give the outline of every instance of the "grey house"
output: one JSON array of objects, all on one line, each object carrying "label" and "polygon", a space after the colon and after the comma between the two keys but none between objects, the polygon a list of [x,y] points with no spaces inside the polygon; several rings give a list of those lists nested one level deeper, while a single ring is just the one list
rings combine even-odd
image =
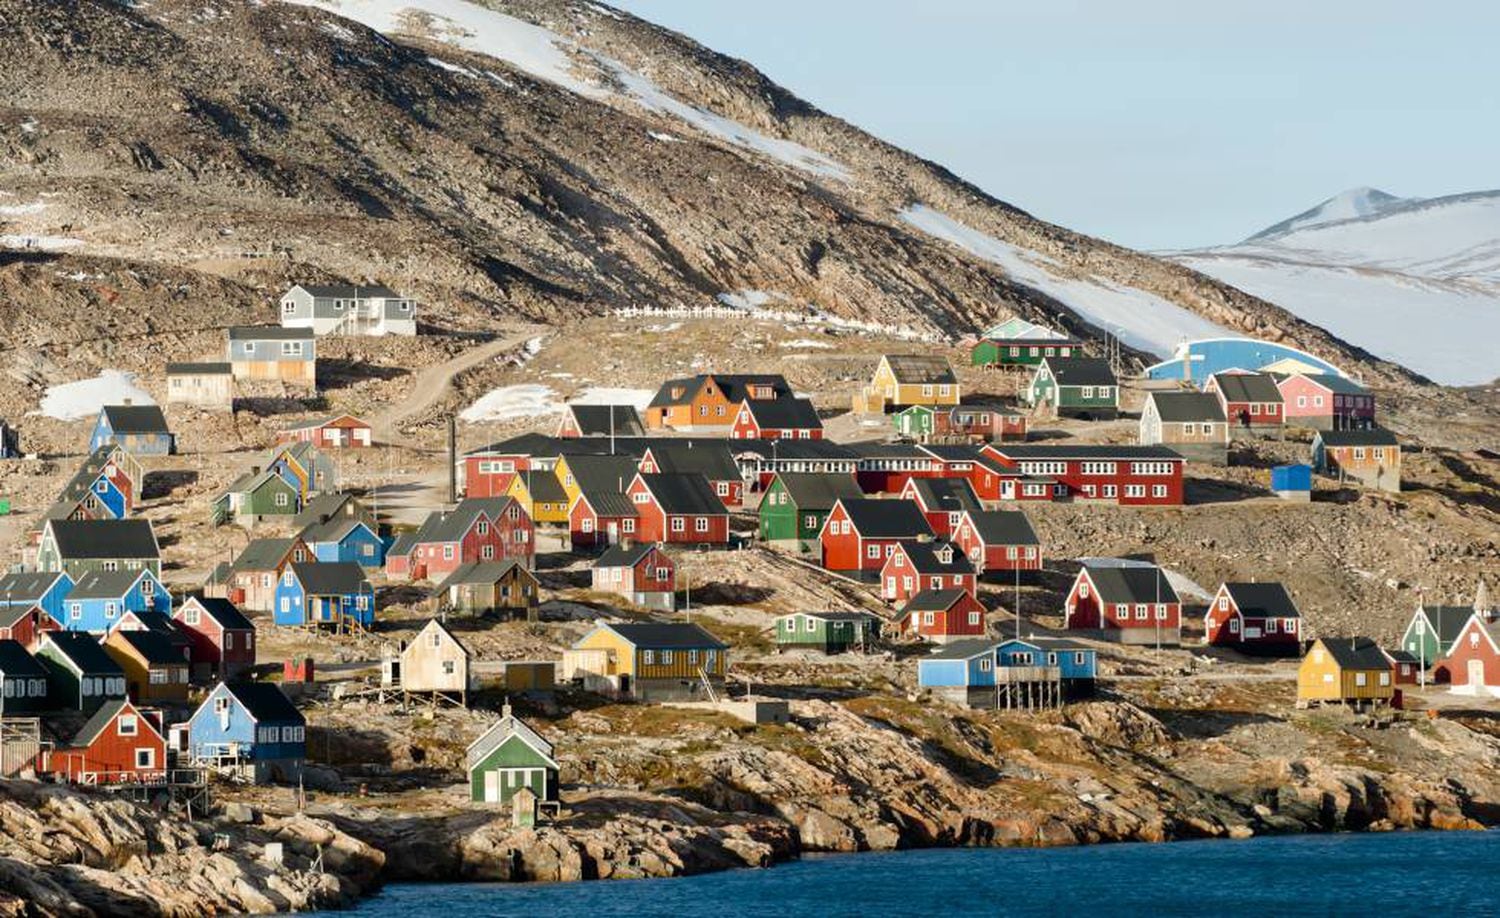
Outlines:
[{"label": "grey house", "polygon": [[231,327],[228,331],[227,357],[234,379],[278,381],[312,387],[316,385],[316,342],[311,328],[249,327]]},{"label": "grey house", "polygon": [[389,334],[416,335],[416,301],[384,286],[334,285],[296,285],[284,294],[280,303],[280,323],[285,328],[310,329],[314,335],[380,336]]}]

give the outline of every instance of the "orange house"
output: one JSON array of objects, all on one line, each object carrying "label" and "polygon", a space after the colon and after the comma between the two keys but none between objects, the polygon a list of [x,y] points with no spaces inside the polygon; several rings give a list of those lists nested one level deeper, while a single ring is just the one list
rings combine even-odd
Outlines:
[{"label": "orange house", "polygon": [[767,401],[791,397],[792,391],[785,379],[777,374],[741,375],[708,374],[686,378],[672,379],[664,383],[645,411],[647,429],[690,429],[706,427],[728,427],[733,424],[740,404],[746,400]]}]

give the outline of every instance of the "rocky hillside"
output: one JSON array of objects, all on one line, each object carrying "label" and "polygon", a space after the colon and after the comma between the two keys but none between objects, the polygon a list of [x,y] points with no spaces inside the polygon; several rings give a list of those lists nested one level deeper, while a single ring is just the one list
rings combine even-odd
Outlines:
[{"label": "rocky hillside", "polygon": [[[291,280],[378,280],[411,290],[429,303],[432,326],[473,328],[516,317],[556,323],[626,305],[707,305],[723,294],[754,290],[765,301],[952,335],[1013,312],[1089,335],[1112,331],[1139,353],[1163,354],[1181,337],[1228,330],[1285,339],[1389,381],[1409,378],[1286,312],[1185,268],[1049,225],[797,99],[755,69],[606,6],[535,0],[342,0],[335,2],[0,0],[0,246],[0,300],[17,320],[8,347],[83,341],[121,321],[182,332],[272,316],[272,296]],[[119,317],[131,289],[164,286],[171,295],[136,299],[149,318]]]}]

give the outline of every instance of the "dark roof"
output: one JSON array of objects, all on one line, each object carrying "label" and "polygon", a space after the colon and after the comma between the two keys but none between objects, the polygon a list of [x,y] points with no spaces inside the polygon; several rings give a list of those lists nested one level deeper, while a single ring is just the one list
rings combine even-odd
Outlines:
[{"label": "dark roof", "polygon": [[630,545],[615,544],[608,547],[593,564],[593,568],[633,567],[652,551],[655,545],[647,543],[638,543]]},{"label": "dark roof", "polygon": [[143,519],[125,519],[121,520],[52,520],[47,523],[53,533],[61,557],[69,559],[159,559],[159,551],[151,522]]},{"label": "dark roof", "polygon": [[945,463],[969,462],[1003,474],[1013,473],[1014,470],[983,451],[981,447],[969,445],[953,444],[920,444],[918,449]]},{"label": "dark roof", "polygon": [[1175,392],[1153,392],[1149,396],[1155,405],[1158,416],[1164,422],[1226,422],[1222,405],[1217,398],[1211,394],[1198,392]]},{"label": "dark roof", "polygon": [[199,604],[205,613],[215,620],[222,628],[232,630],[255,630],[254,624],[231,602],[227,598],[207,597],[195,597],[187,601]]},{"label": "dark roof", "polygon": [[120,570],[112,571],[92,570],[83,573],[67,596],[68,600],[79,599],[102,599],[117,598],[123,596],[145,572],[141,570]]},{"label": "dark roof", "polygon": [[118,630],[114,633],[133,648],[150,665],[186,665],[186,661],[179,645],[174,643],[169,636],[159,631],[150,628],[142,630]]},{"label": "dark roof", "polygon": [[731,440],[727,445],[735,456],[756,455],[766,459],[775,459],[779,461],[844,459],[857,459],[857,454],[846,445],[825,439],[794,439],[775,441],[760,439]]},{"label": "dark roof", "polygon": [[366,427],[371,426],[359,417],[347,412],[330,415],[324,415],[312,418],[281,428],[281,432],[286,433],[321,428],[335,422],[346,418]]},{"label": "dark roof", "polygon": [[273,569],[285,560],[298,539],[294,537],[286,538],[258,538],[250,540],[235,561],[232,568],[236,571],[263,571]]},{"label": "dark roof", "polygon": [[1269,374],[1259,373],[1236,373],[1222,372],[1212,375],[1216,386],[1227,402],[1281,403],[1283,399],[1274,379]]},{"label": "dark roof", "polygon": [[1117,379],[1108,361],[1102,358],[1088,357],[1045,357],[1044,362],[1059,385],[1070,386],[1117,386]]},{"label": "dark roof", "polygon": [[884,358],[897,382],[904,384],[956,384],[958,380],[947,358],[935,355],[887,354]]},{"label": "dark roof", "polygon": [[665,440],[650,446],[650,454],[661,473],[698,473],[712,481],[734,480],[740,478],[740,473],[731,451],[729,441],[728,440],[686,441]]},{"label": "dark roof", "polygon": [[638,413],[632,405],[592,405],[570,404],[565,407],[572,416],[576,427],[583,437],[629,436],[640,437],[646,434]]},{"label": "dark roof", "polygon": [[968,480],[963,478],[912,478],[911,481],[920,503],[930,512],[977,512],[983,507]]},{"label": "dark roof", "polygon": [[628,455],[568,455],[567,466],[579,488],[587,492],[604,491],[623,492],[633,479],[638,469],[638,459]]},{"label": "dark roof", "polygon": [[519,478],[524,482],[534,502],[565,502],[568,496],[566,490],[556,476],[552,472],[535,471],[517,473]]},{"label": "dark roof", "polygon": [[234,681],[224,683],[224,687],[238,700],[255,720],[263,722],[267,721],[301,723],[306,722],[303,716],[279,686],[272,683],[251,681]]},{"label": "dark roof", "polygon": [[[702,374],[692,377],[670,379],[664,382],[650,403],[650,407],[663,407],[690,403],[694,396],[712,379],[730,403],[737,403],[746,399],[749,388],[753,385],[771,386],[777,399],[791,394],[791,388],[781,374]],[[674,388],[681,390],[679,395],[673,396]]]},{"label": "dark roof", "polygon": [[1386,654],[1393,662],[1420,665],[1421,661],[1419,657],[1411,652],[1400,648],[1385,649]]},{"label": "dark roof", "polygon": [[1179,598],[1166,575],[1155,565],[1130,565],[1120,566],[1085,563],[1084,567],[1097,590],[1101,601],[1111,603],[1179,603]]},{"label": "dark roof", "polygon": [[585,489],[580,496],[593,510],[597,517],[639,517],[639,512],[631,499],[619,491],[611,490],[591,490]]},{"label": "dark roof", "polygon": [[439,585],[439,591],[445,590],[452,586],[462,584],[491,584],[500,580],[516,567],[525,570],[514,558],[505,560],[482,562],[470,562],[459,566]]},{"label": "dark roof", "polygon": [[[292,521],[294,525],[305,526],[338,516],[354,518],[358,519],[369,515],[368,510],[360,500],[353,495],[342,492],[327,492],[315,496],[306,503],[302,511],[293,516]],[[351,504],[356,508],[352,513],[346,512],[346,507]]]},{"label": "dark roof", "polygon": [[858,534],[866,538],[911,538],[921,535],[932,535],[932,531],[920,509],[913,502],[892,499],[857,498],[840,502]]},{"label": "dark roof", "polygon": [[[901,543],[906,555],[910,559],[915,570],[923,574],[942,574],[947,575],[974,574],[974,567],[962,550],[951,542],[906,540]],[[942,549],[947,549],[948,559],[945,563],[941,556]]]},{"label": "dark roof", "polygon": [[932,458],[932,454],[927,453],[923,448],[913,444],[881,441],[860,441],[846,445],[859,459],[897,459],[926,460]]},{"label": "dark roof", "polygon": [[883,621],[883,617],[871,612],[854,610],[850,611],[807,611],[788,613],[788,615],[801,615],[827,621],[865,621],[870,620]]},{"label": "dark roof", "polygon": [[369,584],[363,569],[357,562],[312,562],[300,564],[294,563],[291,568],[298,581],[307,593],[318,595],[347,595],[362,592]]},{"label": "dark roof", "polygon": [[529,432],[504,440],[494,442],[467,452],[464,456],[493,455],[557,456],[562,439],[533,432]]},{"label": "dark roof", "polygon": [[0,671],[6,678],[45,678],[48,673],[44,666],[38,661],[17,641],[6,639],[0,641]]},{"label": "dark roof", "polygon": [[439,542],[459,542],[485,510],[483,506],[471,499],[467,499],[452,509],[431,512],[416,534],[415,542],[419,544]]},{"label": "dark roof", "polygon": [[1026,514],[1019,510],[995,510],[989,511],[970,512],[968,516],[982,541],[987,545],[1030,545],[1039,544],[1039,540]]},{"label": "dark roof", "polygon": [[982,638],[975,638],[952,642],[932,651],[925,659],[952,660],[967,660],[993,652],[999,646],[998,642]]},{"label": "dark roof", "polygon": [[170,432],[161,408],[155,405],[105,405],[102,410],[111,430],[117,434],[162,434]]},{"label": "dark roof", "polygon": [[1252,618],[1300,618],[1300,612],[1283,585],[1278,582],[1226,582],[1224,586],[1236,606],[1244,616]]},{"label": "dark roof", "polygon": [[1424,605],[1419,607],[1417,614],[1423,615],[1427,620],[1429,631],[1437,637],[1445,653],[1448,646],[1457,639],[1474,611],[1470,606],[1433,605]]},{"label": "dark roof", "polygon": [[388,556],[401,557],[409,554],[416,543],[417,531],[403,531],[395,535],[387,551]]},{"label": "dark roof", "polygon": [[339,284],[313,285],[299,284],[301,288],[315,298],[345,298],[349,299],[372,298],[389,298],[400,299],[404,297],[384,285],[361,285]]},{"label": "dark roof", "polygon": [[673,649],[677,648],[692,649],[712,648],[723,649],[728,646],[695,623],[632,623],[606,622],[601,625],[613,630],[631,644],[645,649],[660,648]]},{"label": "dark roof", "polygon": [[278,326],[238,326],[228,328],[228,337],[230,341],[250,340],[254,341],[267,340],[311,340],[315,337],[311,328],[285,328]]},{"label": "dark roof", "polygon": [[777,474],[794,506],[800,510],[830,510],[839,499],[858,499],[863,497],[863,493],[852,475],[843,474],[789,473]]},{"label": "dark roof", "polygon": [[299,534],[302,539],[310,545],[314,543],[339,542],[354,528],[362,527],[373,531],[367,522],[360,517],[336,516],[325,521],[312,523],[304,528]]},{"label": "dark roof", "polygon": [[72,662],[83,674],[123,674],[122,668],[103,648],[99,641],[93,636],[83,632],[59,631],[46,633],[45,640],[50,641],[62,655]]},{"label": "dark roof", "polygon": [[727,515],[727,508],[705,476],[697,473],[642,474],[641,478],[663,513],[670,515]]},{"label": "dark roof", "polygon": [[1321,642],[1341,669],[1370,670],[1382,670],[1390,668],[1390,660],[1376,641],[1367,637],[1357,636],[1353,637],[1324,637]]},{"label": "dark roof", "polygon": [[[125,699],[112,699],[101,705],[72,738],[71,746],[77,748],[88,746],[101,734],[130,703]],[[138,718],[147,722],[152,730],[160,733],[155,723],[144,717]]]},{"label": "dark roof", "polygon": [[1333,393],[1348,395],[1368,395],[1370,391],[1357,382],[1346,377],[1333,374],[1324,374],[1311,373],[1297,375]]},{"label": "dark roof", "polygon": [[1381,428],[1349,430],[1321,431],[1315,436],[1326,446],[1339,447],[1369,447],[1398,446],[1398,441],[1391,431]]},{"label": "dark roof", "polygon": [[945,611],[966,597],[974,598],[963,589],[946,589],[944,590],[922,590],[910,598],[901,611],[902,616],[914,611]]},{"label": "dark roof", "polygon": [[170,362],[165,365],[165,370],[168,375],[231,375],[233,366],[227,362]]},{"label": "dark roof", "polygon": [[0,578],[0,597],[14,604],[37,602],[59,577],[66,576],[61,572],[20,572],[7,574]]},{"label": "dark roof", "polygon": [[49,621],[51,616],[34,604],[20,603],[0,607],[0,627],[13,627],[34,610],[40,615],[48,615]]},{"label": "dark roof", "polygon": [[1073,650],[1095,652],[1094,649],[1083,643],[1073,636],[1065,633],[1042,630],[1032,630],[1027,633],[1024,641],[1048,650]]},{"label": "dark roof", "polygon": [[744,402],[758,426],[765,429],[822,429],[822,423],[810,399],[788,397],[771,400],[748,400]]},{"label": "dark roof", "polygon": [[1006,458],[1018,461],[1025,460],[1085,460],[1098,459],[1170,461],[1184,462],[1183,456],[1166,447],[1156,446],[1098,444],[1039,444],[993,444],[988,448]]}]

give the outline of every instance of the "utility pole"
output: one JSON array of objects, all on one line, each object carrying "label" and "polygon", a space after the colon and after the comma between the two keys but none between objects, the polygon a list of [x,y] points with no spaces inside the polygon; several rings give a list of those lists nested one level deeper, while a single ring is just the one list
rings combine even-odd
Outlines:
[{"label": "utility pole", "polygon": [[449,503],[457,503],[456,440],[456,415],[449,414],[448,421],[447,439],[448,443],[448,459]]}]

